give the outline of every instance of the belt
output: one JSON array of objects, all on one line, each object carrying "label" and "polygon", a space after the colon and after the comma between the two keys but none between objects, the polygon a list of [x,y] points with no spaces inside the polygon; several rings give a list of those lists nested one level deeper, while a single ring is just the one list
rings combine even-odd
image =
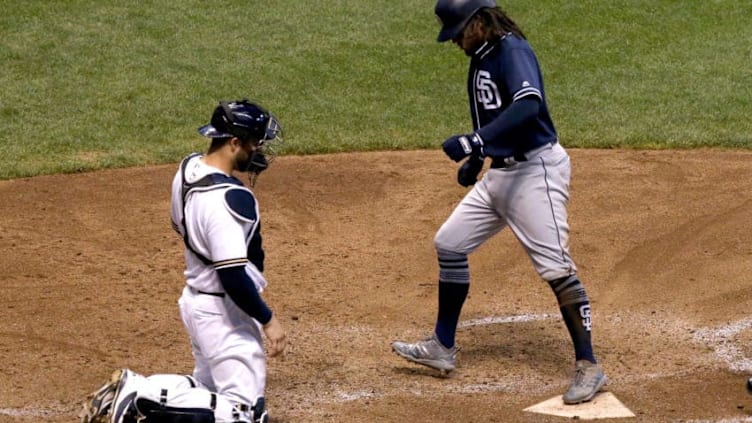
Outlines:
[{"label": "belt", "polygon": [[524,162],[528,161],[539,153],[549,148],[557,143],[557,141],[552,141],[543,145],[530,150],[524,153],[516,153],[511,156],[501,157],[493,157],[490,167],[493,168],[508,168],[513,166],[520,162]]},{"label": "belt", "polygon": [[189,288],[194,294],[198,294],[209,295],[218,297],[222,298],[225,297],[225,293],[221,292],[208,292],[200,290],[198,290],[194,288],[189,286]]}]

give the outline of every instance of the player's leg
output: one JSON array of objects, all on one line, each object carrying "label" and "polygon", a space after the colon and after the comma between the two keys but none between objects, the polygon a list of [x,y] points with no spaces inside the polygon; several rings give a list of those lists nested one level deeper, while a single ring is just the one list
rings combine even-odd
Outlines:
[{"label": "player's leg", "polygon": [[184,292],[180,304],[184,322],[192,340],[194,355],[197,361],[194,374],[201,384],[238,405],[245,419],[255,412],[258,422],[264,411],[259,409],[265,403],[263,399],[266,378],[265,357],[261,332],[258,323],[237,307],[230,298]]},{"label": "player's leg", "polygon": [[572,383],[563,397],[564,402],[568,404],[575,404],[588,401],[606,384],[607,379],[603,371],[597,363],[592,347],[591,336],[591,324],[590,303],[584,287],[576,274],[549,282],[550,285],[557,297],[562,317],[571,337],[575,351],[575,370]]},{"label": "player's leg", "polygon": [[435,329],[436,336],[444,347],[454,348],[456,328],[464,302],[469,290],[470,279],[468,255],[488,239],[499,232],[505,225],[504,219],[495,211],[490,202],[488,181],[484,178],[466,195],[439,229],[434,239],[439,267],[439,295],[437,319]]},{"label": "player's leg", "polygon": [[143,423],[217,423],[260,422],[265,420],[255,419],[229,398],[200,387],[193,377],[173,374],[156,374],[148,377],[149,385],[141,388],[135,400],[136,409]]},{"label": "player's leg", "polygon": [[199,384],[211,391],[216,391],[211,375],[209,363],[201,349],[200,344],[197,340],[202,336],[207,336],[198,332],[195,319],[196,313],[194,309],[194,304],[197,300],[197,295],[193,293],[186,287],[183,291],[182,295],[178,302],[181,316],[185,329],[189,336],[191,343],[192,354],[194,358],[194,366],[193,377],[197,380]]},{"label": "player's leg", "polygon": [[261,422],[266,420],[256,420],[249,416],[228,398],[202,388],[178,389],[162,388],[158,391],[151,391],[147,393],[140,393],[136,401],[136,407],[142,418],[139,422],[148,423],[250,423]]},{"label": "player's leg", "polygon": [[266,415],[264,394],[266,379],[266,361],[260,325],[234,304],[230,299],[225,299],[226,313],[220,325],[216,324],[203,328],[215,338],[206,352],[211,364],[213,382],[217,392],[238,404],[250,414],[255,415],[255,421],[260,421],[261,414]]},{"label": "player's leg", "polygon": [[540,276],[548,282],[556,296],[563,319],[573,342],[576,363],[575,382],[564,397],[565,402],[572,403],[587,401],[602,387],[606,380],[594,356],[591,338],[590,302],[584,287],[576,273],[577,269],[568,251],[569,233],[567,210],[569,194],[570,166],[569,157],[561,146],[557,145],[519,168],[514,183],[522,194],[513,208],[509,208],[507,215],[510,227],[526,250]]},{"label": "player's leg", "polygon": [[434,333],[431,337],[416,343],[394,342],[392,347],[397,354],[411,361],[449,372],[455,368],[455,341],[456,329],[462,309],[468,293],[470,280],[469,274],[468,255],[490,237],[499,232],[504,226],[504,221],[489,205],[488,188],[483,179],[467,194],[440,228],[434,239],[439,266],[438,309]]}]

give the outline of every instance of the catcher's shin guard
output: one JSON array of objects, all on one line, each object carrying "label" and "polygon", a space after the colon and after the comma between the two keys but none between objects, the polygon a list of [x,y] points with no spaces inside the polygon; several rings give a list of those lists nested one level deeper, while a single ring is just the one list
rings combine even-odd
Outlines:
[{"label": "catcher's shin guard", "polygon": [[156,402],[146,398],[138,398],[136,401],[136,408],[143,417],[139,421],[145,423],[215,423],[214,410],[203,408],[183,408],[167,406],[163,403]]},{"label": "catcher's shin guard", "polygon": [[[162,389],[160,401],[156,401],[145,397],[139,397],[136,401],[136,407],[141,417],[139,423],[192,423],[245,422],[245,417],[241,415],[242,411],[250,411],[247,406],[232,405],[229,401],[213,393],[205,392],[211,397],[210,408],[202,407],[181,407],[167,404],[167,389]],[[250,407],[252,423],[268,423],[268,414],[265,408],[264,398],[260,397],[254,406]],[[199,398],[204,394],[196,391],[200,396],[195,398]],[[219,420],[215,413],[219,412]]]}]

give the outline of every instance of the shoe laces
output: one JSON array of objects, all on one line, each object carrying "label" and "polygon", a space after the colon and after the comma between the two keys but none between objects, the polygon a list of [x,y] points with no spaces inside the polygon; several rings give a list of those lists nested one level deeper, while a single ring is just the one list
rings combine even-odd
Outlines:
[{"label": "shoe laces", "polygon": [[[597,373],[597,368],[596,364],[591,366],[576,366],[574,375],[573,380],[574,378],[573,385],[580,386],[586,386],[588,387],[597,383],[597,377],[595,377]],[[593,370],[595,376],[587,380],[587,375],[589,370]]]},{"label": "shoe laces", "polygon": [[583,367],[576,367],[575,372],[573,377],[574,381],[573,380],[574,385],[582,385],[583,381],[585,378],[586,369]]}]

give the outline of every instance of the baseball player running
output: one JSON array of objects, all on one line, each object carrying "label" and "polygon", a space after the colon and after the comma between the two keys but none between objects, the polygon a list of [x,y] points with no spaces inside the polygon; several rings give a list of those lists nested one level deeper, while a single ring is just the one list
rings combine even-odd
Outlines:
[{"label": "baseball player running", "polygon": [[[468,255],[495,234],[508,226],[524,248],[538,273],[552,288],[574,345],[575,367],[573,382],[562,398],[566,404],[575,404],[591,400],[608,380],[596,360],[591,343],[591,324],[590,303],[568,250],[567,204],[569,195],[570,161],[567,153],[559,143],[548,109],[539,64],[523,33],[513,20],[491,0],[438,0],[434,9],[442,25],[438,38],[439,42],[451,40],[470,57],[467,85],[473,126],[473,133],[449,137],[442,146],[447,156],[456,162],[465,160],[459,169],[457,179],[462,186],[474,186],[461,201],[437,232],[434,240],[439,264],[438,314],[433,335],[416,343],[395,342],[391,345],[395,353],[410,361],[448,372],[456,367],[455,333],[461,310],[469,290]],[[491,160],[490,168],[478,183],[477,178],[487,157]]]}]

